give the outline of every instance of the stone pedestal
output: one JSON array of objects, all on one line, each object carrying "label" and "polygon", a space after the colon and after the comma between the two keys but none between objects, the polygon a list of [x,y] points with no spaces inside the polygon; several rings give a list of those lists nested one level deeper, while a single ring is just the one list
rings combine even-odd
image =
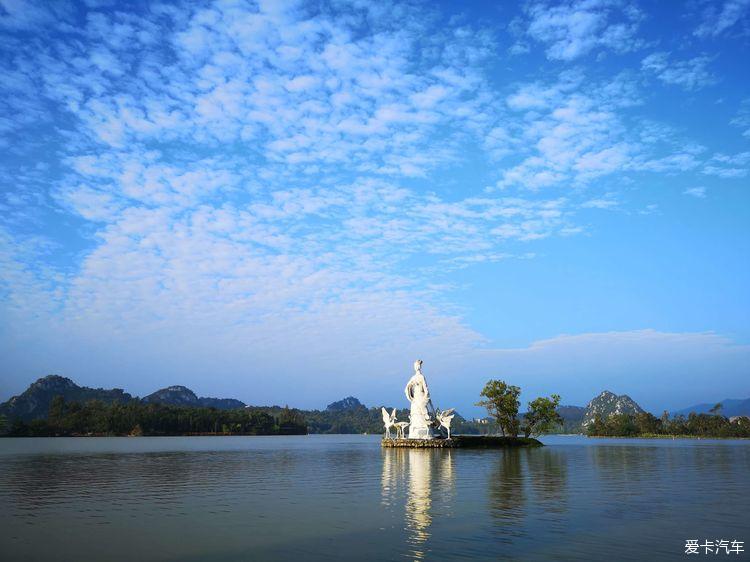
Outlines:
[{"label": "stone pedestal", "polygon": [[383,438],[381,444],[385,448],[483,448],[481,449],[512,447],[543,447],[542,443],[535,438],[488,436],[481,436],[477,435],[471,436],[460,435],[447,439],[440,438],[430,439],[395,439]]},{"label": "stone pedestal", "polygon": [[413,425],[409,427],[408,439],[434,439],[435,435],[431,427],[414,427]]}]

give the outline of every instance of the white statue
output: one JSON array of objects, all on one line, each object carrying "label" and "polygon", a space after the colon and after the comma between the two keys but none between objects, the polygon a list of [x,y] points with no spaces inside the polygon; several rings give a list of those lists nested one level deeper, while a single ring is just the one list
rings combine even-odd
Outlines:
[{"label": "white statue", "polygon": [[409,439],[431,439],[433,436],[431,429],[432,422],[429,411],[432,407],[429,391],[425,378],[421,371],[422,361],[417,359],[414,364],[415,373],[408,382],[405,388],[405,392],[407,399],[411,402],[410,414]]},{"label": "white statue", "polygon": [[395,425],[397,429],[397,438],[399,439],[403,439],[406,437],[405,436],[404,432],[405,428],[409,426],[409,422],[396,422]]},{"label": "white statue", "polygon": [[385,407],[381,407],[382,415],[385,428],[385,434],[386,438],[391,439],[390,428],[396,424],[396,409],[394,408],[390,414],[388,412]]},{"label": "white statue", "polygon": [[441,412],[438,410],[436,414],[436,418],[440,426],[446,428],[448,435],[448,439],[451,439],[450,428],[451,422],[455,414],[454,413],[455,409],[453,408]]}]

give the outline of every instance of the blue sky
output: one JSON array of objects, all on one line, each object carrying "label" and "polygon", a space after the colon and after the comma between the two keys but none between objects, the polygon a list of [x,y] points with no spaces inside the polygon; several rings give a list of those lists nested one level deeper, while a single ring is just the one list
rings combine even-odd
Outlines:
[{"label": "blue sky", "polygon": [[2,79],[0,101],[0,397],[4,399],[46,373],[60,373],[89,386],[122,387],[139,396],[170,384],[186,384],[202,395],[233,396],[254,404],[281,403],[314,408],[350,394],[369,404],[401,404],[412,361],[420,356],[437,404],[472,414],[479,389],[488,378],[502,378],[524,388],[524,399],[557,391],[565,403],[583,404],[604,389],[628,394],[653,411],[750,394],[750,190],[750,75],[747,71],[750,0],[668,3],[597,0],[511,3],[329,2],[52,3],[0,0]]}]

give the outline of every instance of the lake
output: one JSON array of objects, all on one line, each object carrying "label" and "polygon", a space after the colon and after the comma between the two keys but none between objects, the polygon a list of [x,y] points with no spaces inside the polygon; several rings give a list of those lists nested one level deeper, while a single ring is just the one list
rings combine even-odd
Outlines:
[{"label": "lake", "polygon": [[[541,439],[549,446],[537,449],[474,450],[381,450],[378,436],[320,436],[276,437],[74,438],[0,439],[0,558],[7,560],[459,560],[684,559],[686,539],[750,541],[750,441],[597,439],[555,435]],[[721,559],[748,560],[748,552],[726,556],[722,550]]]}]

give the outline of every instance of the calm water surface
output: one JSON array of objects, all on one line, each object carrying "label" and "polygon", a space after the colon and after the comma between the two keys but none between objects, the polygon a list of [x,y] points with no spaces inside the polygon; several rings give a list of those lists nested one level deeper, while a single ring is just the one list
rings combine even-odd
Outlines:
[{"label": "calm water surface", "polygon": [[[750,441],[666,441],[589,439],[578,437],[548,437],[542,449],[484,450],[381,450],[376,436],[299,436],[291,437],[227,437],[0,439],[0,558],[4,560],[443,560],[466,559],[569,560],[582,559],[636,560],[685,559],[684,546],[687,538],[743,540],[750,549]],[[717,557],[730,560],[750,560],[746,554]]]}]

